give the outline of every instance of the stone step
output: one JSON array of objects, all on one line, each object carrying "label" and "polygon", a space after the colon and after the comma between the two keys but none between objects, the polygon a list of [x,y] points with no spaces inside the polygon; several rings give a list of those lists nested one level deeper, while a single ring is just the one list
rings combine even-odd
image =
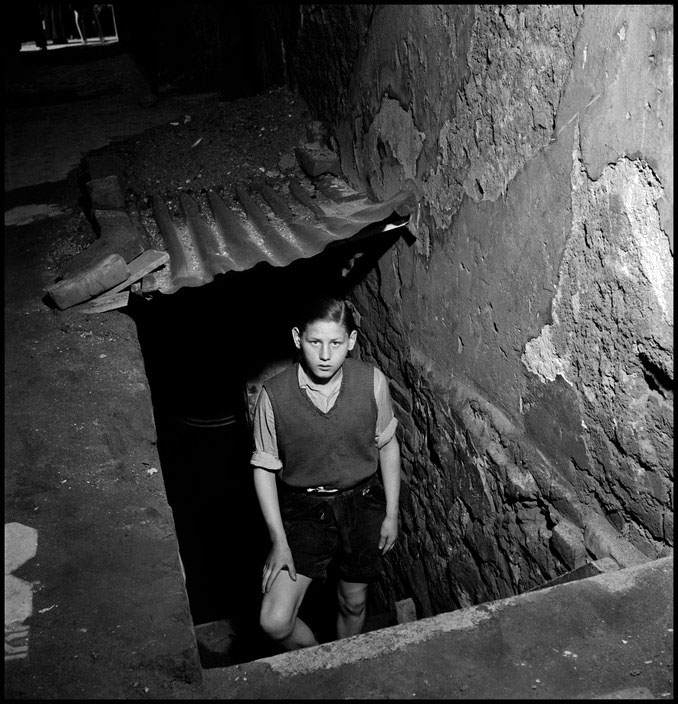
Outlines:
[{"label": "stone step", "polygon": [[203,697],[224,699],[277,698],[363,698],[477,698],[672,698],[673,646],[673,557],[666,558],[563,583],[523,594],[309,648],[230,667],[204,671]]}]

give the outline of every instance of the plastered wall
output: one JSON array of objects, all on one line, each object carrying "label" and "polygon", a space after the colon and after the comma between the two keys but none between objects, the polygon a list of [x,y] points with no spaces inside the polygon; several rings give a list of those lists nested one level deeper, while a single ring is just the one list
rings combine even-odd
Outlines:
[{"label": "plastered wall", "polygon": [[[389,563],[383,599],[413,597],[421,616],[522,591],[593,559],[612,556],[622,565],[655,558],[672,550],[673,348],[673,11],[672,6],[614,5],[393,5],[360,12],[359,44],[353,44],[336,79],[307,89],[307,102],[332,124],[346,179],[378,200],[392,195],[410,178],[419,190],[421,217],[416,244],[399,243],[384,256],[353,297],[361,320],[363,358],[373,359],[390,376],[399,417],[404,466],[402,538]],[[300,61],[318,30],[311,10],[299,34]]]}]

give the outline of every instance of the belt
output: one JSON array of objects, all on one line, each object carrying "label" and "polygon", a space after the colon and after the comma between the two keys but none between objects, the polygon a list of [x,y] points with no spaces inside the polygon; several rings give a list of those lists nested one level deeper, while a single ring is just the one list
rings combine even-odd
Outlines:
[{"label": "belt", "polygon": [[362,480],[352,487],[346,488],[339,488],[322,486],[312,487],[299,487],[289,485],[281,481],[280,485],[284,492],[298,493],[320,497],[333,497],[350,494],[355,491],[361,490],[371,484],[376,477],[376,473]]}]

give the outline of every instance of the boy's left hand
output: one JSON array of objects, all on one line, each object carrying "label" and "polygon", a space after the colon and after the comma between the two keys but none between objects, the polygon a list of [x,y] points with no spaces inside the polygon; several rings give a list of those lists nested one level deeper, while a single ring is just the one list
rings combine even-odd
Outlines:
[{"label": "boy's left hand", "polygon": [[395,544],[398,532],[398,520],[397,516],[393,517],[386,516],[382,522],[379,545],[382,555],[386,554],[393,546]]}]

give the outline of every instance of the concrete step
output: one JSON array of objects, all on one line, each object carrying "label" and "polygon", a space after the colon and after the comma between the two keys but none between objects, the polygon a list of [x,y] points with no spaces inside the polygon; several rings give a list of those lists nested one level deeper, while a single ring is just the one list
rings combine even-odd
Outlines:
[{"label": "concrete step", "polygon": [[[247,637],[248,634],[239,633],[237,625],[230,619],[226,618],[221,620],[198,624],[194,627],[201,666],[204,669],[229,667],[243,661],[243,657],[248,651],[243,649],[241,643],[243,636]],[[397,623],[395,614],[385,613],[371,615],[366,618],[363,632],[367,633],[394,625]],[[261,649],[256,656],[262,657]]]},{"label": "concrete step", "polygon": [[308,699],[357,698],[672,698],[673,626],[673,557],[666,558],[544,588],[539,590],[301,650],[230,667],[205,670],[202,697],[223,699],[278,698]]}]

